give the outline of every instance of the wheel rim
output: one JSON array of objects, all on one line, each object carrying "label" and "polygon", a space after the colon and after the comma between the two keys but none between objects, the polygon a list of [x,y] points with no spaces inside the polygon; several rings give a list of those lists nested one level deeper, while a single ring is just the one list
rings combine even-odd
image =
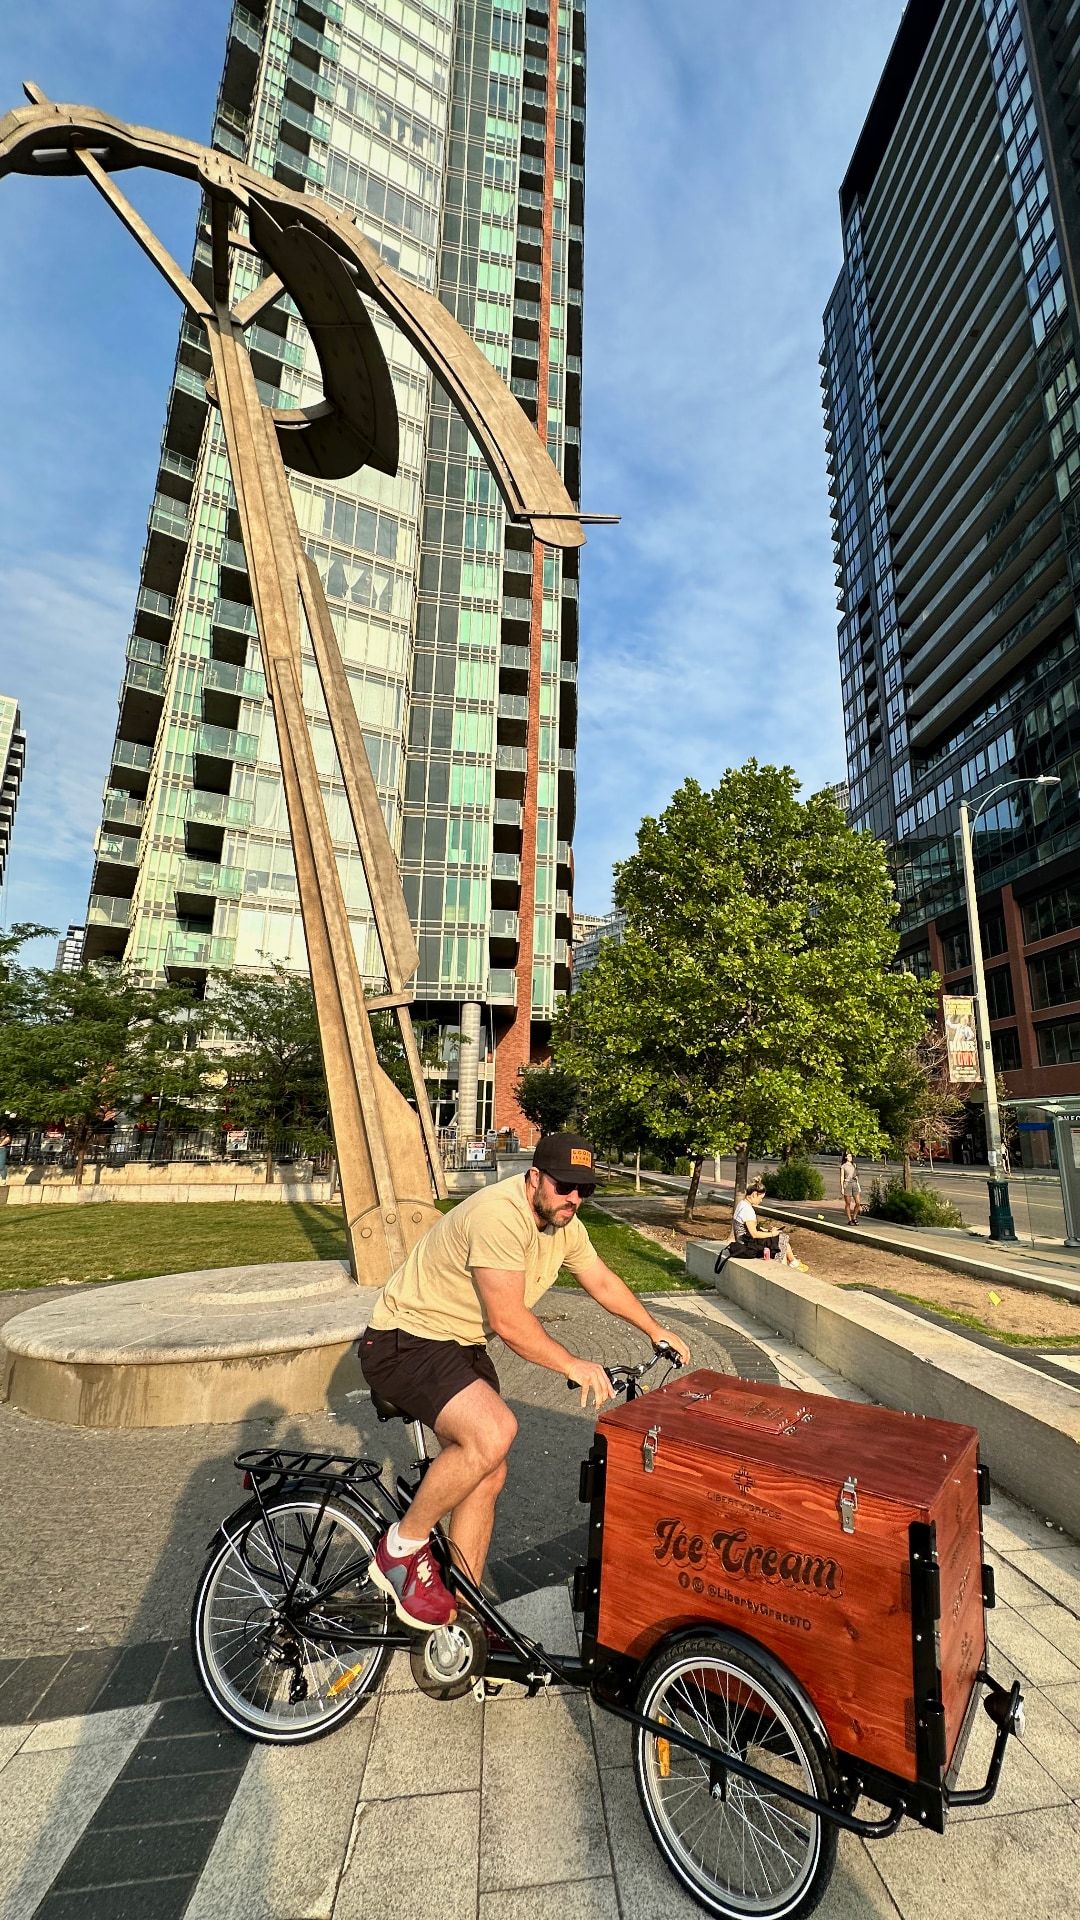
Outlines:
[{"label": "wheel rim", "polygon": [[[722,1898],[731,1912],[781,1917],[797,1904],[814,1874],[821,1847],[821,1818],[731,1772],[726,1775],[726,1799],[720,1780],[710,1780],[710,1765],[687,1750],[641,1730],[638,1737],[642,1775],[662,1845],[691,1886],[709,1899]],[[641,1710],[651,1718],[660,1719],[770,1775],[779,1782],[815,1795],[818,1791],[804,1735],[798,1731],[780,1697],[741,1668],[716,1656],[691,1655],[664,1670]]]},{"label": "wheel rim", "polygon": [[[356,1696],[363,1692],[381,1649],[349,1646],[342,1637],[349,1627],[385,1631],[389,1603],[367,1579],[367,1566],[375,1547],[359,1523],[338,1508],[320,1511],[318,1502],[297,1502],[275,1506],[236,1536],[234,1544],[223,1549],[208,1578],[199,1626],[199,1640],[209,1683],[225,1710],[254,1730],[301,1732],[348,1711]],[[319,1590],[327,1595],[318,1613],[283,1621],[274,1617],[285,1592],[270,1529],[287,1572],[294,1573],[305,1548],[311,1545]],[[297,1588],[297,1600],[309,1597],[316,1588],[311,1580]]]}]

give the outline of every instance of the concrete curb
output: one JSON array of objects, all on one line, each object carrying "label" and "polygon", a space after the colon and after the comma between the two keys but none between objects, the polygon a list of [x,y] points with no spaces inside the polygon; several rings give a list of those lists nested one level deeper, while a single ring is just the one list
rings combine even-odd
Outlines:
[{"label": "concrete curb", "polygon": [[762,1209],[769,1217],[822,1234],[876,1248],[881,1251],[909,1257],[921,1262],[982,1279],[1004,1283],[1027,1291],[1055,1295],[1080,1302],[1080,1281],[1053,1277],[980,1259],[968,1252],[916,1242],[896,1242],[871,1231],[828,1220],[812,1218],[795,1209],[766,1199]]},{"label": "concrete curb", "polygon": [[1014,1496],[1074,1535],[1080,1534],[1080,1392],[1007,1358],[990,1352],[859,1291],[843,1291],[768,1263],[729,1261],[719,1277],[712,1270],[722,1243],[697,1241],[687,1247],[686,1266],[698,1279],[711,1279],[716,1290],[890,1408],[971,1424],[979,1430],[982,1456],[995,1480]]}]

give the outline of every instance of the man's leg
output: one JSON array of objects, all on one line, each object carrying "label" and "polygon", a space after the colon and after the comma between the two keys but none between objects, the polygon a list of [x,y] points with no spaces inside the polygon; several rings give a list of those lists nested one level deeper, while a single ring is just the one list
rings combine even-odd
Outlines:
[{"label": "man's leg", "polygon": [[426,1471],[416,1497],[399,1523],[400,1535],[408,1540],[425,1539],[447,1511],[454,1514],[451,1536],[477,1577],[482,1569],[475,1564],[479,1552],[485,1559],[497,1496],[505,1478],[505,1460],[517,1431],[517,1420],[493,1388],[478,1379],[450,1399],[437,1417],[434,1429],[443,1449]]}]

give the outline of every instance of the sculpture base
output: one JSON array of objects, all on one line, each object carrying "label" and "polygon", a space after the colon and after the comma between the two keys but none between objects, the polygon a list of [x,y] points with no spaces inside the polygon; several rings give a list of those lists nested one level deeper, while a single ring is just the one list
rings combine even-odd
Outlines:
[{"label": "sculpture base", "polygon": [[228,1423],[320,1410],[363,1384],[355,1348],[378,1290],[356,1285],[341,1261],[315,1261],[229,1268],[172,1275],[87,1290],[28,1309],[7,1322],[1,1401],[27,1414],[77,1427],[129,1428]]}]

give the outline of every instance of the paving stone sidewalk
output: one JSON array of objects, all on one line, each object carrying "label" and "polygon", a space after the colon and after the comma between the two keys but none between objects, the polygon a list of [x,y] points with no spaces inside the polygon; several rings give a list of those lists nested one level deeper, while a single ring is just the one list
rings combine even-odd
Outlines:
[{"label": "paving stone sidewalk", "polygon": [[[293,1751],[253,1747],[216,1719],[198,1692],[185,1647],[157,1637],[119,1649],[61,1646],[0,1664],[0,1920],[219,1920],[620,1920],[687,1920],[698,1912],[669,1877],[647,1834],[635,1797],[627,1731],[575,1693],[558,1691],[528,1702],[517,1688],[487,1702],[434,1703],[415,1692],[399,1656],[378,1699],[338,1734]],[[989,1619],[995,1670],[1005,1681],[1022,1674],[1028,1701],[1027,1732],[1011,1751],[996,1801],[956,1817],[944,1839],[909,1826],[871,1847],[843,1835],[836,1876],[819,1911],[824,1920],[940,1920],[974,1911],[995,1920],[1022,1907],[1028,1920],[1080,1917],[1080,1546],[997,1494],[985,1526],[999,1602]],[[759,1377],[780,1377],[802,1390],[862,1396],[731,1307],[701,1296],[679,1302],[680,1323],[701,1350],[758,1351]],[[576,1644],[566,1582],[555,1579],[511,1603],[523,1625],[554,1650]],[[983,1715],[965,1767],[965,1784],[984,1771],[991,1724]]]}]

